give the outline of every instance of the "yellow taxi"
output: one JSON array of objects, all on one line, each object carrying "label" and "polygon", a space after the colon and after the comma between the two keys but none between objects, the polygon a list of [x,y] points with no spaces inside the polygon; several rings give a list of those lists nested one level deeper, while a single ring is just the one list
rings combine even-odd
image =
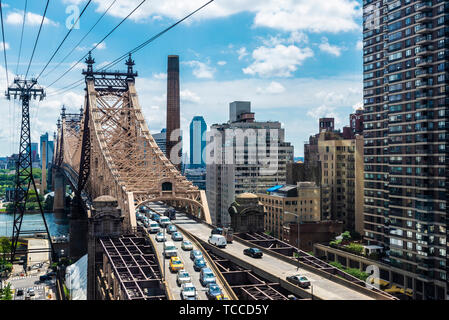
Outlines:
[{"label": "yellow taxi", "polygon": [[228,296],[224,294],[223,294],[216,296],[216,300],[230,300]]},{"label": "yellow taxi", "polygon": [[171,272],[176,272],[182,269],[184,269],[184,266],[182,262],[179,257],[175,256],[170,258],[169,268]]}]

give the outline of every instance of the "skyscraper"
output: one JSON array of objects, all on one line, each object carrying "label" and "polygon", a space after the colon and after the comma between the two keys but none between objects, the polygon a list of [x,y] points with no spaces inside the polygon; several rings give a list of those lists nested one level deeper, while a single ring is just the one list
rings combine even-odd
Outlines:
[{"label": "skyscraper", "polygon": [[204,134],[207,130],[207,126],[203,117],[201,116],[195,116],[192,120],[190,124],[190,167],[193,168],[205,167],[205,160],[203,157],[203,152],[206,146],[206,142]]},{"label": "skyscraper", "polygon": [[181,143],[180,122],[180,95],[179,72],[179,56],[175,55],[170,55],[168,58],[167,81],[167,101],[166,124],[166,156],[180,169],[182,152],[182,148],[178,151],[178,156],[171,156],[172,150],[177,144]]},{"label": "skyscraper", "polygon": [[447,239],[448,221],[447,217],[448,161],[448,118],[449,22],[449,2],[440,0],[426,1],[400,0],[396,1],[364,0],[364,140],[365,185],[364,224],[364,240],[370,244],[377,244],[384,247],[385,256],[382,262],[388,263],[391,280],[413,290],[414,299],[444,299],[449,297],[448,280],[448,244]]},{"label": "skyscraper", "polygon": [[[49,141],[48,134],[48,132],[44,133],[46,134],[41,135],[40,140],[40,155],[44,154],[43,153],[43,151],[42,147],[44,140],[46,143],[47,149],[46,151],[47,163],[47,167],[48,169],[48,164],[52,162],[54,149],[54,143],[53,141]],[[42,157],[41,155],[40,162],[41,168],[42,166]]]},{"label": "skyscraper", "polygon": [[228,209],[235,199],[235,195],[247,192],[256,193],[264,193],[268,188],[286,183],[286,163],[293,161],[293,146],[285,140],[285,130],[281,126],[281,122],[266,121],[268,122],[255,121],[255,114],[251,111],[250,102],[232,102],[230,106],[230,119],[228,123],[211,125],[211,144],[214,149],[207,156],[212,155],[213,161],[208,157],[206,167],[206,193],[213,224],[225,226],[229,226],[231,221]]}]

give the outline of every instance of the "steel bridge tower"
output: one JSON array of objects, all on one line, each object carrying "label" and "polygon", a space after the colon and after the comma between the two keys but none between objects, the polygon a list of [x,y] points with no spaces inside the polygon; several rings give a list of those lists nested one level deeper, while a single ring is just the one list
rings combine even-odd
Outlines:
[{"label": "steel bridge tower", "polygon": [[[17,98],[22,101],[22,113],[21,130],[19,146],[19,156],[16,165],[15,192],[14,193],[14,218],[11,253],[11,263],[14,263],[15,256],[18,252],[17,247],[20,234],[32,234],[40,232],[45,232],[48,238],[53,259],[56,258],[55,253],[41,203],[35,181],[33,176],[31,148],[30,119],[30,102],[31,98],[43,100],[45,96],[45,92],[37,83],[36,79],[27,80],[16,77],[12,86],[8,88],[5,94],[7,99],[10,100],[12,94],[16,100]],[[36,198],[40,213],[44,222],[45,230],[21,230],[24,215],[26,211],[26,206],[33,191]],[[46,249],[32,249],[36,252],[49,251]],[[30,253],[30,250],[25,251]]]}]

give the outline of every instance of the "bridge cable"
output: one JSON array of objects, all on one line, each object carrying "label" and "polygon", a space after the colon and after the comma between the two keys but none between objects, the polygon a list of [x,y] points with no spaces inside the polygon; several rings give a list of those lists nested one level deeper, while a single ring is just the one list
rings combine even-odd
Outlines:
[{"label": "bridge cable", "polygon": [[39,78],[48,66],[61,47],[65,41],[77,24],[79,20],[84,13],[87,8],[91,2],[93,0],[89,0],[81,12],[76,20],[73,24],[71,28],[67,33],[55,51],[45,66],[36,78],[36,80],[39,79]]},{"label": "bridge cable", "polygon": [[215,0],[210,0],[210,1],[206,3],[188,15],[178,21],[157,34],[152,37],[133,49],[127,52],[115,60],[99,69],[99,71],[102,71],[115,65],[130,54],[133,54],[138,51],[142,49],[149,44],[170,30],[202,9],[214,1]]},{"label": "bridge cable", "polygon": [[26,18],[27,8],[27,4],[28,0],[25,0],[25,5],[23,19],[22,26],[20,43],[19,50],[18,59],[16,69],[16,75],[18,75],[18,70],[20,62],[22,48],[23,40],[24,29]]},{"label": "bridge cable", "polygon": [[32,53],[28,66],[27,71],[25,75],[25,79],[26,79],[32,62],[37,45],[40,35],[41,31],[45,18],[49,3],[50,0],[47,0],[46,6],[44,12],[37,36],[36,39],[33,49]]},{"label": "bridge cable", "polygon": [[72,49],[54,68],[45,75],[45,77],[46,77],[51,74],[77,49],[82,42],[90,33],[102,19],[117,0],[114,0],[109,6],[103,13],[99,19],[96,22],[90,29],[83,37]]},{"label": "bridge cable", "polygon": [[[149,39],[142,43],[138,46],[127,52],[108,64],[99,69],[98,71],[103,71],[115,65],[128,55],[136,52],[140,50],[161,36],[199,11],[214,1],[215,0],[211,0],[205,4],[188,15],[178,21],[169,27],[165,29]],[[66,92],[77,87],[83,83],[84,79],[83,78],[68,85],[50,94],[50,96],[61,94]]]},{"label": "bridge cable", "polygon": [[144,0],[134,9],[117,25],[99,42],[95,44],[95,46],[91,49],[73,65],[57,79],[48,86],[47,85],[47,89],[57,82],[69,72],[85,58],[89,53],[90,52],[94,50],[107,38],[125,21],[126,21],[128,17],[132,15],[146,0]]},{"label": "bridge cable", "polygon": [[8,88],[9,84],[8,67],[7,63],[6,50],[5,36],[3,18],[3,13],[2,4],[1,0],[0,1],[0,10],[1,24],[2,32],[3,46],[4,60],[5,64],[6,76],[7,83],[6,88]]}]

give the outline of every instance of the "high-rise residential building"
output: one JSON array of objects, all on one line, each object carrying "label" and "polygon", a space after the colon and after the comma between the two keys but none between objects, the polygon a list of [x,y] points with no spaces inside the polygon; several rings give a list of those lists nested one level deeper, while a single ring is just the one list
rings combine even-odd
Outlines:
[{"label": "high-rise residential building", "polygon": [[329,207],[327,211],[323,213],[322,219],[326,219],[342,221],[345,229],[351,231],[363,232],[363,136],[350,133],[346,134],[339,131],[334,130],[333,122],[333,118],[327,118],[325,122],[330,125],[322,127],[323,122],[320,118],[320,133],[310,137],[309,144],[305,144],[305,165],[309,166],[320,165],[320,186],[329,188]]},{"label": "high-rise residential building", "polygon": [[212,220],[215,225],[230,226],[230,218],[228,210],[236,195],[244,193],[262,193],[272,186],[286,183],[286,163],[293,161],[293,146],[285,140],[285,132],[280,122],[265,122],[255,121],[255,116],[251,111],[250,102],[232,102],[230,106],[230,119],[228,123],[212,125],[209,133],[208,144],[213,150],[206,149],[206,192]]},{"label": "high-rise residential building", "polygon": [[449,2],[440,0],[424,1],[398,0],[394,1],[364,0],[364,11],[363,49],[364,55],[364,158],[365,168],[364,240],[369,244],[383,246],[385,255],[383,262],[387,264],[395,282],[413,290],[414,299],[444,299],[449,297],[448,280],[448,206],[447,202],[448,180],[448,121],[449,19]]},{"label": "high-rise residential building", "polygon": [[[51,164],[53,160],[54,147],[54,143],[53,141],[49,141],[48,132],[44,133],[46,134],[41,135],[40,140],[40,155],[44,154],[43,153],[43,142],[45,142],[46,148],[46,155],[47,169],[49,168],[49,164]],[[42,156],[39,161],[40,161],[40,165],[42,168]]]},{"label": "high-rise residential building", "polygon": [[363,110],[362,108],[358,108],[353,114],[350,114],[350,127],[353,134],[363,134]]},{"label": "high-rise residential building", "polygon": [[180,93],[179,70],[179,56],[175,55],[168,55],[167,82],[167,95],[166,130],[166,157],[170,160],[181,170],[182,147],[176,155],[171,156],[172,150],[175,146],[181,143],[180,120]]},{"label": "high-rise residential building", "polygon": [[167,157],[166,148],[166,130],[167,129],[163,128],[160,133],[157,133],[152,135],[160,149]]},{"label": "high-rise residential building", "polygon": [[190,168],[194,168],[205,167],[205,160],[203,156],[204,151],[206,146],[205,133],[207,130],[207,126],[205,121],[202,116],[195,116],[192,120],[190,124]]}]

